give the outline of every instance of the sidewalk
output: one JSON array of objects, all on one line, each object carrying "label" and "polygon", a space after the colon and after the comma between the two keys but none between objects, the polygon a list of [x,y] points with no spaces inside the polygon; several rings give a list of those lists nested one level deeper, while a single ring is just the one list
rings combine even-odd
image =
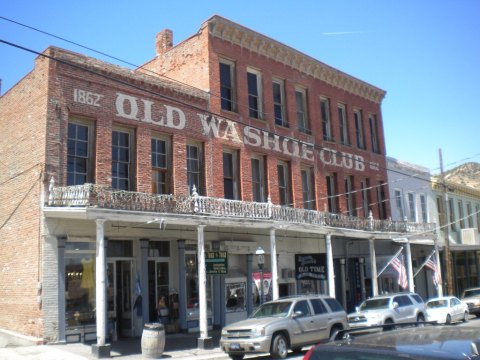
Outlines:
[{"label": "sidewalk", "polygon": [[[12,346],[6,345],[2,348],[0,338],[0,360],[19,360],[32,359],[39,360],[93,360],[98,359],[92,355],[91,344],[78,343],[57,345]],[[208,333],[213,339],[214,348],[209,350],[197,349],[197,342],[198,334],[166,334],[165,348],[161,359],[175,359],[186,360],[193,359],[197,360],[222,359],[228,359],[228,356],[218,348],[219,332]],[[123,339],[112,344],[111,354],[111,358],[121,360],[137,360],[146,359],[142,356],[141,349],[141,338],[135,338],[133,339]]]}]

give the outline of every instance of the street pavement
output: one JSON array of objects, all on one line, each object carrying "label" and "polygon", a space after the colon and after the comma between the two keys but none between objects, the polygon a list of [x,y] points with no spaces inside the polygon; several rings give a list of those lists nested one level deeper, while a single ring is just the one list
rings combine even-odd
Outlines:
[{"label": "street pavement", "polygon": [[[91,344],[80,343],[58,344],[42,345],[20,346],[14,344],[0,332],[0,360],[19,360],[32,359],[39,360],[89,360],[98,359],[92,353],[92,349]],[[209,335],[212,337],[214,348],[208,350],[198,349],[197,344],[198,334],[166,334],[165,349],[162,355],[162,359],[175,359],[186,360],[190,359],[203,360],[214,359],[218,360],[228,359],[228,356],[219,349],[218,345],[219,333],[215,332]],[[121,360],[136,360],[145,359],[142,355],[140,338],[122,339],[112,344],[111,353],[111,358]]]}]

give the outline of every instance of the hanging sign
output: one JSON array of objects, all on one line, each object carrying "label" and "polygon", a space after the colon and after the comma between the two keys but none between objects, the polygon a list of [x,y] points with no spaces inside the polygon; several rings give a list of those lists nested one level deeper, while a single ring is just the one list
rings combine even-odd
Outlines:
[{"label": "hanging sign", "polygon": [[206,274],[211,275],[223,275],[228,274],[228,258],[227,251],[211,251],[209,252],[205,252],[205,256]]},{"label": "hanging sign", "polygon": [[326,265],[326,254],[295,254],[295,261],[296,279],[299,280],[327,280]]}]

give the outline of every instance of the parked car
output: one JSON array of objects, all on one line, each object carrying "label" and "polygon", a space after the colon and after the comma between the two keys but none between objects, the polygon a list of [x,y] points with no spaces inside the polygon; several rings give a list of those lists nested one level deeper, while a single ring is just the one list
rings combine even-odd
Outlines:
[{"label": "parked car", "polygon": [[353,334],[338,334],[342,337],[337,340],[314,346],[305,354],[303,360],[343,360],[347,359],[356,360],[362,359],[377,360],[397,360],[413,359],[417,360],[444,359],[480,359],[479,353],[480,343],[478,327],[462,327],[461,330],[457,327],[437,325],[427,325],[420,327],[405,327],[385,332],[372,332],[357,336]]},{"label": "parked car", "polygon": [[480,318],[480,287],[475,287],[477,288],[472,288],[466,289],[463,293],[461,297],[461,300],[465,302],[468,306],[469,310],[470,313],[475,315]]},{"label": "parked car", "polygon": [[469,318],[469,312],[468,305],[457,298],[453,296],[445,296],[443,297],[439,297],[428,300],[426,304],[426,317],[427,321],[434,321],[440,323],[450,324],[455,321],[462,321],[467,322]]},{"label": "parked car", "polygon": [[412,293],[397,293],[395,294],[381,295],[370,298],[361,303],[355,312],[348,314],[348,323],[351,328],[388,324],[392,324],[408,322],[425,322],[425,305],[423,300],[418,294]]},{"label": "parked car", "polygon": [[348,328],[347,315],[338,301],[325,295],[309,295],[284,298],[262,304],[247,319],[225,326],[222,330],[220,342],[220,348],[233,359],[243,359],[245,354],[270,353],[273,358],[285,359],[290,349],[297,353],[304,346],[326,341],[339,330]]}]

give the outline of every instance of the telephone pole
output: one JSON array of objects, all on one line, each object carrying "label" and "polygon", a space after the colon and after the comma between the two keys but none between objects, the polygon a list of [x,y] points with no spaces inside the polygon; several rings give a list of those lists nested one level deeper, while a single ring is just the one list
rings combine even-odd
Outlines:
[{"label": "telephone pole", "polygon": [[453,276],[452,257],[450,249],[449,238],[449,231],[451,224],[449,223],[450,219],[449,212],[449,203],[447,189],[445,181],[443,166],[442,150],[439,149],[440,172],[441,178],[441,184],[443,193],[444,201],[444,209],[443,216],[445,217],[444,226],[445,245],[444,250],[444,256],[446,268],[446,275],[447,295],[455,295],[454,293],[455,289],[454,285]]}]

